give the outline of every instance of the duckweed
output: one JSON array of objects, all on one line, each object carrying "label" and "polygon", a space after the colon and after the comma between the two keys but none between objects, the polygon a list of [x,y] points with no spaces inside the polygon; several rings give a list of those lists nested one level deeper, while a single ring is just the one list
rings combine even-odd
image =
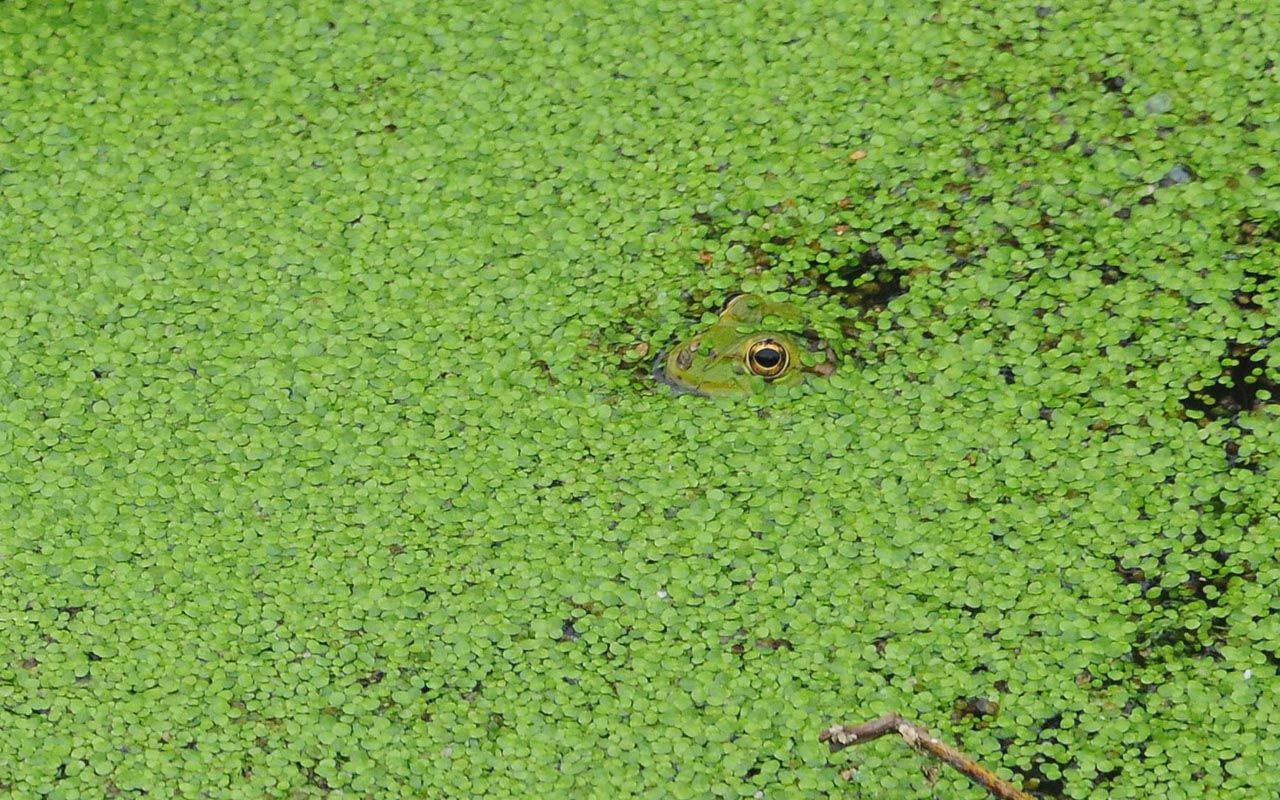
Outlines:
[{"label": "duckweed", "polygon": [[[1046,798],[1259,797],[1277,792],[1277,519],[1280,225],[1275,17],[1265,4],[915,3],[414,3],[36,3],[4,3],[0,60],[0,503],[2,786],[16,797],[931,797],[915,761],[889,745],[829,755],[816,737],[826,725],[900,710]],[[651,381],[649,360],[738,290],[791,298],[842,352],[831,378],[737,401],[672,395]],[[974,798],[978,791],[943,775],[939,793]],[[971,697],[990,701],[993,715],[955,714]]]}]

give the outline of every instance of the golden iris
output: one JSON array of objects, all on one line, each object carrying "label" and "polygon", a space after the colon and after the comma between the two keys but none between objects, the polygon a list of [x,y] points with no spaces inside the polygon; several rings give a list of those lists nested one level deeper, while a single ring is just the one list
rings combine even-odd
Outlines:
[{"label": "golden iris", "polygon": [[748,348],[746,360],[748,367],[753,374],[769,379],[777,378],[789,367],[789,356],[785,347],[775,340],[766,338],[752,343]]}]

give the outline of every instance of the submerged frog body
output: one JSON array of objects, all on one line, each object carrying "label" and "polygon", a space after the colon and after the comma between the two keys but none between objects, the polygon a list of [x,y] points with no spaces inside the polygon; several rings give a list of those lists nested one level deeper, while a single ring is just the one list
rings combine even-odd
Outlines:
[{"label": "submerged frog body", "polygon": [[706,395],[749,394],[767,385],[785,385],[798,383],[812,375],[827,376],[835,369],[835,353],[807,329],[805,317],[799,309],[788,303],[772,302],[754,294],[739,294],[730,298],[714,324],[660,356],[655,367],[655,376],[678,391]]}]

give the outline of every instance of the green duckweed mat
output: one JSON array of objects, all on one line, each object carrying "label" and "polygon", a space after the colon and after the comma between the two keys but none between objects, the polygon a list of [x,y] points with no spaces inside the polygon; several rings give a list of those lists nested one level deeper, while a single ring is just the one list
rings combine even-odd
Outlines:
[{"label": "green duckweed mat", "polygon": [[[102,2],[0,2],[0,795],[21,798],[382,798],[491,797],[978,798],[986,795],[946,772],[930,787],[920,758],[890,739],[831,755],[817,739],[824,726],[902,712],[1042,798],[1256,798],[1280,792],[1280,560],[1280,343],[1280,100],[1271,3],[942,2],[312,2]],[[648,374],[654,357],[742,289],[801,304],[842,354],[831,378],[735,400],[674,396]]]}]

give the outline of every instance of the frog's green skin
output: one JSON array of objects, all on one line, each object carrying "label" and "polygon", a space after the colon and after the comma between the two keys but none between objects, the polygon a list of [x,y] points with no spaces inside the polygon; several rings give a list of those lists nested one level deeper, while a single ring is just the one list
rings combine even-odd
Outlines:
[{"label": "frog's green skin", "polygon": [[[834,352],[808,331],[803,313],[792,304],[768,301],[753,294],[738,294],[730,299],[714,324],[659,357],[655,367],[655,376],[679,392],[716,396],[750,394],[768,385],[789,385],[801,382],[811,375],[828,376],[835,368]],[[776,375],[769,375],[769,360],[782,365]]]}]

